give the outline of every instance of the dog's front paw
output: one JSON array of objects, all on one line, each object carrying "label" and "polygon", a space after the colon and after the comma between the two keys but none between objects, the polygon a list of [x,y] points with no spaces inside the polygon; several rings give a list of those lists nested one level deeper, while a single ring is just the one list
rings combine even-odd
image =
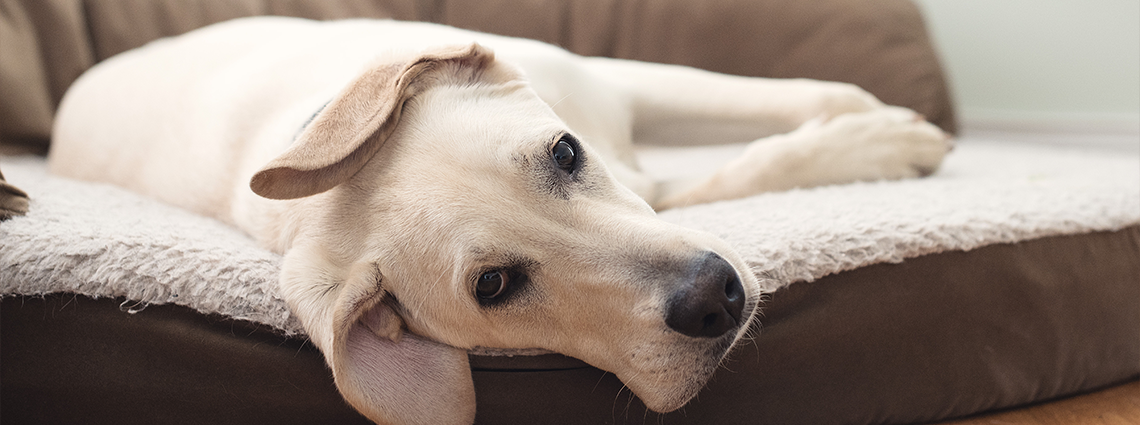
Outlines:
[{"label": "dog's front paw", "polygon": [[667,187],[665,194],[654,203],[655,208],[662,209],[748,196],[759,193],[863,181],[886,180],[926,176],[937,170],[943,158],[952,146],[949,136],[913,111],[904,108],[885,106],[871,111],[844,114],[831,120],[813,119],[791,133],[761,139],[750,143],[741,156],[729,162],[705,181],[688,186]]},{"label": "dog's front paw", "polygon": [[934,173],[953,146],[949,136],[914,111],[899,107],[884,107],[865,112],[844,114],[824,123],[799,129],[800,136],[805,137],[819,159],[816,171],[831,183],[919,177]]}]

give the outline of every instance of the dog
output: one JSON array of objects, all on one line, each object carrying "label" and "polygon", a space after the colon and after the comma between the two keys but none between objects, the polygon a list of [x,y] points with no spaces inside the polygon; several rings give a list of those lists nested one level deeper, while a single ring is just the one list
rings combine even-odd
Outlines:
[{"label": "dog", "polygon": [[[433,24],[374,20],[323,22],[264,16],[224,22],[121,54],[91,68],[69,89],[57,114],[49,170],[61,176],[112,183],[232,224],[283,256],[279,290],[327,361],[340,393],[359,411],[377,423],[472,423],[476,402],[466,351],[478,347],[546,350],[568,355],[615,374],[653,411],[676,410],[693,398],[755,319],[761,293],[756,279],[738,253],[718,238],[656,219],[655,210],[744,197],[764,192],[856,181],[918,177],[934,172],[949,149],[948,136],[910,109],[888,106],[854,85],[806,80],[776,80],[729,76],[678,66],[579,56],[541,42],[477,33]],[[708,177],[681,182],[655,182],[638,169],[633,145],[728,143],[753,140],[741,155]]]}]

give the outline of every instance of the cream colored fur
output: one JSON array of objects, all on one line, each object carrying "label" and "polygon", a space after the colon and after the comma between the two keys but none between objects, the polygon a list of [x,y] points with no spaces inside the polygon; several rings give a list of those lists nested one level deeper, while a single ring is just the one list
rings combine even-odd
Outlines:
[{"label": "cream colored fur", "polygon": [[[657,220],[653,209],[748,196],[760,192],[857,180],[913,177],[934,171],[948,148],[945,135],[911,111],[887,106],[853,86],[804,80],[781,81],[725,76],[686,68],[578,56],[538,42],[487,35],[428,24],[385,21],[312,22],[285,18],[254,18],[220,24],[111,58],[83,75],[65,97],[58,116],[50,159],[53,173],[114,183],[235,225],[286,257],[279,282],[282,292],[314,343],[323,351],[343,395],[357,409],[378,423],[471,423],[476,403],[465,350],[477,347],[543,349],[571,355],[614,373],[653,410],[674,411],[696,395],[730,347],[747,332],[759,297],[759,285],[738,255],[718,238]],[[744,289],[743,316],[721,337],[695,337],[673,331],[664,319],[696,260],[710,253],[723,257],[735,271]],[[632,147],[635,142],[674,144],[717,143],[759,139],[739,158],[704,180],[657,183],[638,171]],[[473,287],[482,272],[513,268],[527,272],[517,295],[499,304],[484,304]],[[576,137],[579,162],[571,175],[552,167],[551,148],[564,137]]]}]

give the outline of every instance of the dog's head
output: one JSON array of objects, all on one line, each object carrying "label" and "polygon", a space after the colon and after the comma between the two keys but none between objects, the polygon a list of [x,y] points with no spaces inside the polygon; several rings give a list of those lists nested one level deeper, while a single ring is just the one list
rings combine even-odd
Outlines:
[{"label": "dog's head", "polygon": [[576,357],[615,374],[654,411],[670,411],[681,407],[701,389],[733,344],[746,332],[759,296],[756,282],[741,259],[718,238],[659,221],[651,207],[613,179],[597,152],[573,134],[511,66],[495,61],[489,50],[475,45],[425,52],[407,60],[373,66],[323,109],[301,134],[294,146],[255,175],[250,186],[261,196],[278,199],[301,198],[292,217],[294,238],[281,275],[283,292],[315,343],[323,350],[345,398],[374,421],[400,423],[470,423],[474,414],[474,393],[465,351],[471,347],[540,348]]}]

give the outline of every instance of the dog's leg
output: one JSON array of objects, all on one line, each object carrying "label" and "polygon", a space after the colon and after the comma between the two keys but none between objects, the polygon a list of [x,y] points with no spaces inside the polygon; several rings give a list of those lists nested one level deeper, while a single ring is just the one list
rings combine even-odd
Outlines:
[{"label": "dog's leg", "polygon": [[855,85],[802,79],[780,80],[731,76],[684,67],[591,57],[586,65],[599,77],[625,92],[631,104],[633,142],[647,144],[694,145],[753,141],[742,156],[725,165],[710,177],[686,182],[659,183],[650,202],[658,209],[743,197],[759,193],[864,180],[893,179],[927,175],[935,171],[949,148],[948,136],[910,109],[887,106]]},{"label": "dog's leg", "polygon": [[771,79],[734,76],[685,67],[605,58],[588,58],[584,65],[597,77],[628,96],[632,113],[632,138],[634,143],[682,146],[747,142],[761,137],[792,131],[808,121],[817,118],[828,119],[845,113],[862,112],[885,107],[879,100],[859,87],[850,84],[801,79]]},{"label": "dog's leg", "polygon": [[947,135],[912,111],[904,108],[886,107],[865,112],[845,114],[828,121],[811,121],[791,133],[768,137],[750,143],[742,155],[727,164],[706,179],[662,185],[653,204],[657,210],[720,200],[739,198],[765,192],[852,182],[925,176],[934,172],[951,146]]}]

